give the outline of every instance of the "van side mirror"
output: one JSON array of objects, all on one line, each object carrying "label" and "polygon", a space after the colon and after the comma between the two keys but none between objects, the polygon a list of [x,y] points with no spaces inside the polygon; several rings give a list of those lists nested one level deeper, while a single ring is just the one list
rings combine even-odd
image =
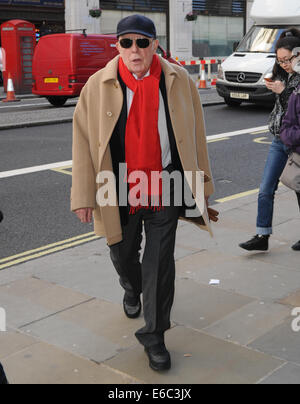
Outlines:
[{"label": "van side mirror", "polygon": [[237,49],[239,45],[239,42],[237,41],[233,43],[233,51],[234,53]]}]

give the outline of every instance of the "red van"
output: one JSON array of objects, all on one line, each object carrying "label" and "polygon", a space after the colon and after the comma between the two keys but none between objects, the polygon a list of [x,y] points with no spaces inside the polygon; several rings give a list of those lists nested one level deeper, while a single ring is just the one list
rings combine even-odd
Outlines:
[{"label": "red van", "polygon": [[[109,35],[63,34],[55,34],[42,37],[39,42],[35,50],[33,62],[33,86],[32,93],[37,95],[46,97],[51,104],[57,107],[63,106],[66,102],[68,98],[78,97],[83,87],[91,75],[95,73],[106,66],[106,64],[118,54],[116,47],[117,36]],[[177,63],[175,60],[171,59],[170,55],[161,48],[158,52],[172,63]]]}]

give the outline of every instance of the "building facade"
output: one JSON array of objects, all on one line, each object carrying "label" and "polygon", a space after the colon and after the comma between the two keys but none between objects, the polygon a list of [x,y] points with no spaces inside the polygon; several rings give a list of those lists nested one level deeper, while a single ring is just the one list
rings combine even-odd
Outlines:
[{"label": "building facade", "polygon": [[[75,32],[86,29],[87,33],[115,33],[117,23],[122,18],[135,13],[140,13],[150,17],[156,24],[159,40],[163,47],[170,50],[173,55],[183,59],[225,56],[231,55],[234,44],[240,41],[251,23],[249,16],[250,7],[253,0],[0,0],[0,23],[12,19],[24,19],[34,23],[36,27],[48,33],[71,31]],[[100,18],[91,17],[90,12],[94,8],[103,10]],[[197,17],[195,21],[187,21],[187,15],[193,12]]]},{"label": "building facade", "polygon": [[[245,33],[247,25],[247,0],[99,0],[66,0],[66,26],[68,30],[86,28],[89,33],[114,33],[118,22],[122,18],[135,13],[140,13],[150,17],[157,24],[158,38],[163,47],[170,49],[173,55],[183,59],[191,58],[223,56],[227,56],[232,52],[234,44],[242,39]],[[92,18],[89,14],[89,10],[99,6],[102,10],[101,18]],[[196,21],[188,21],[187,16],[190,12],[197,15]]]},{"label": "building facade", "polygon": [[35,24],[36,28],[41,29],[48,33],[64,32],[65,28],[65,13],[64,0],[0,0],[0,24],[6,21],[14,19],[20,19],[29,21]]}]

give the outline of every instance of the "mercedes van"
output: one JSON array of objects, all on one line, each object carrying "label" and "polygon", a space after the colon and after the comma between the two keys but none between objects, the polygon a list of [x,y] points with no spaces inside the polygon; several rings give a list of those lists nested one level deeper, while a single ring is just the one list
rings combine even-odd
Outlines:
[{"label": "mercedes van", "polygon": [[226,59],[219,69],[217,88],[218,94],[223,97],[226,103],[231,106],[239,106],[243,102],[262,103],[267,104],[274,103],[275,95],[267,89],[264,79],[266,75],[272,72],[276,58],[275,49],[276,44],[282,32],[291,27],[296,27],[300,29],[300,0],[255,0],[251,12],[251,18],[256,22],[250,30],[232,55]]}]

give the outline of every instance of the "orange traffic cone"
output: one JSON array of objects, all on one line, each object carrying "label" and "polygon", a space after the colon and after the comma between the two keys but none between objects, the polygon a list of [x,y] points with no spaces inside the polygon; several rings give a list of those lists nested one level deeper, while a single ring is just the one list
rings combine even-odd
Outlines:
[{"label": "orange traffic cone", "polygon": [[16,102],[20,101],[20,99],[16,99],[15,94],[12,77],[10,73],[8,73],[7,91],[7,98],[1,101],[6,102]]},{"label": "orange traffic cone", "polygon": [[206,75],[205,69],[205,65],[203,63],[202,67],[201,78],[200,77],[199,89],[205,89],[207,88]]}]

